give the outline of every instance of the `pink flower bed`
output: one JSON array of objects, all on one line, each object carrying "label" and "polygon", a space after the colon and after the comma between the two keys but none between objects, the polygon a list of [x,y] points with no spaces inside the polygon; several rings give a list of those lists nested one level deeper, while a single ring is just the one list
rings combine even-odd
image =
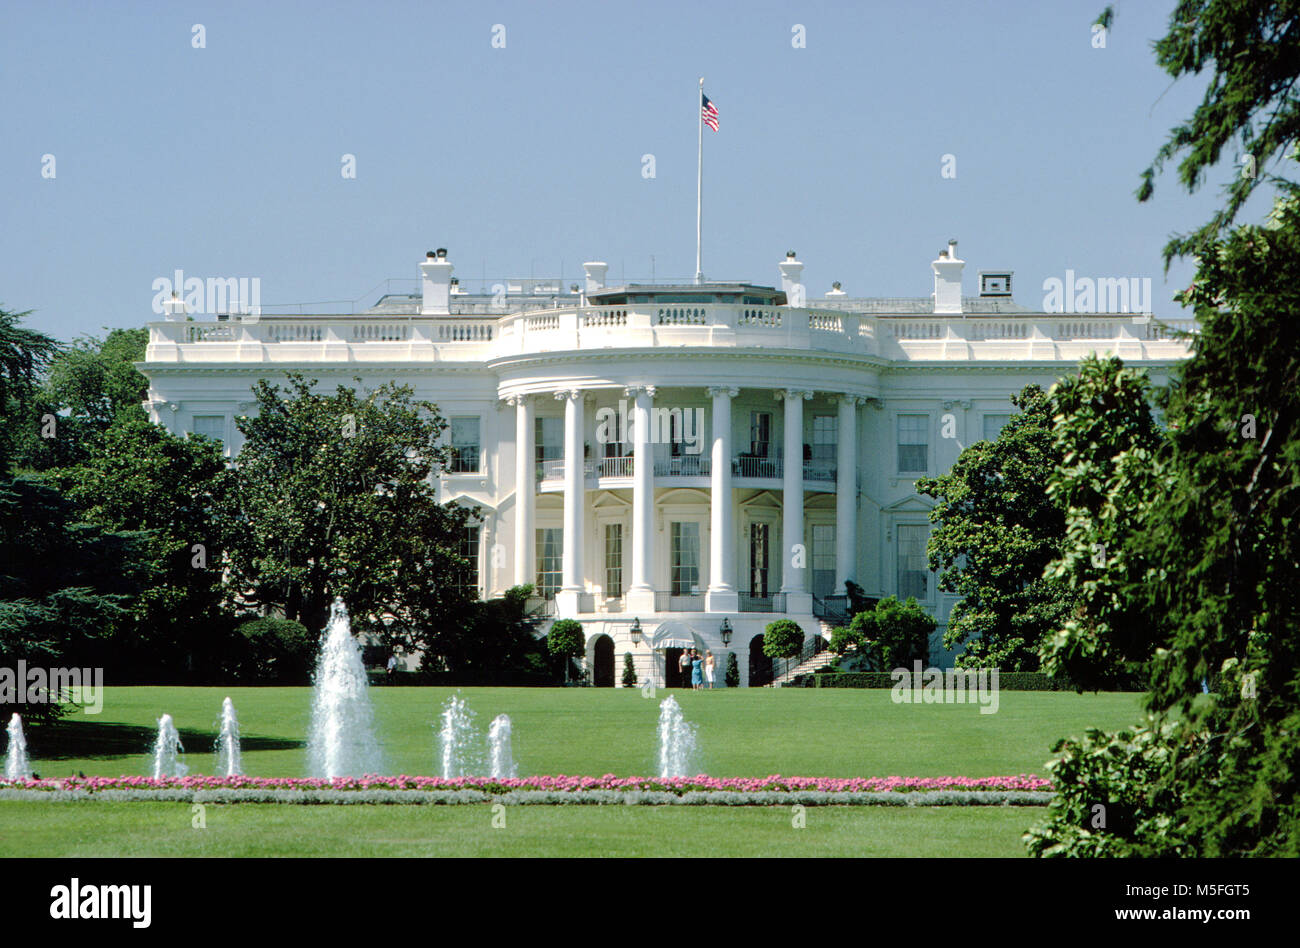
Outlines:
[{"label": "pink flower bed", "polygon": [[775,775],[758,778],[715,778],[706,776],[662,778],[605,776],[600,777],[552,775],[507,779],[480,777],[447,778],[409,775],[324,778],[306,778],[194,776],[158,779],[141,776],[101,777],[76,777],[8,782],[0,780],[0,785],[25,789],[86,791],[144,789],[216,790],[223,789],[338,790],[443,790],[476,789],[486,792],[527,791],[641,790],[683,793],[689,791],[813,791],[833,793],[952,791],[1051,791],[1051,781],[1034,775],[983,777],[877,777],[861,778],[800,777]]}]

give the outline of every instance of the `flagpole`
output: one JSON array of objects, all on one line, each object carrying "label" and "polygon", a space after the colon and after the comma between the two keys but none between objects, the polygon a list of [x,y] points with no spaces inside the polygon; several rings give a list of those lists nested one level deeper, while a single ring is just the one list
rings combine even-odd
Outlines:
[{"label": "flagpole", "polygon": [[697,261],[695,281],[697,285],[703,282],[701,263],[701,204],[702,182],[702,163],[703,97],[703,77],[699,78],[699,98],[697,107],[698,145],[697,184],[697,225],[696,229],[697,245]]}]

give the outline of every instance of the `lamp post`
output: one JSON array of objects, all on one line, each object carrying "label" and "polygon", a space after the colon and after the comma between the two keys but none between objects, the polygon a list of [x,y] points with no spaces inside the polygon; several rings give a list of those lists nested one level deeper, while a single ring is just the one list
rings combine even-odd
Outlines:
[{"label": "lamp post", "polygon": [[720,630],[721,637],[724,648],[729,646],[732,636],[732,628],[728,618],[724,617]]},{"label": "lamp post", "polygon": [[630,633],[631,639],[634,645],[640,643],[642,636],[642,632],[641,625],[638,618],[635,618],[630,628]]}]

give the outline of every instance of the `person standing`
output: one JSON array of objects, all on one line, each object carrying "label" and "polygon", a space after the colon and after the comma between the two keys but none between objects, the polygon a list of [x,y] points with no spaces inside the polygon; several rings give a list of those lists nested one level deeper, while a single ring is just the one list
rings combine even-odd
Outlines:
[{"label": "person standing", "polygon": [[683,649],[679,657],[679,674],[681,687],[688,687],[690,678],[691,667],[692,650],[688,649]]},{"label": "person standing", "polygon": [[390,656],[387,662],[386,671],[387,683],[392,684],[395,680],[395,674],[398,663],[397,656],[393,652]]},{"label": "person standing", "polygon": [[692,690],[701,690],[703,686],[703,660],[699,654],[693,651],[691,678]]},{"label": "person standing", "polygon": [[704,671],[707,688],[711,691],[715,686],[715,662],[713,654],[711,650],[706,651],[706,657],[704,665]]}]

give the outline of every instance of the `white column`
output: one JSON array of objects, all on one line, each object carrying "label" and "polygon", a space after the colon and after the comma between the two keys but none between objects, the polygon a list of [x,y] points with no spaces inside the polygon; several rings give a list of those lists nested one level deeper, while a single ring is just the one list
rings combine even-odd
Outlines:
[{"label": "white column", "polygon": [[535,413],[533,401],[524,394],[509,397],[516,410],[516,430],[515,487],[516,493],[514,577],[515,585],[536,584],[535,557]]},{"label": "white column", "polygon": [[652,570],[654,559],[654,543],[653,520],[654,492],[651,417],[655,387],[630,387],[624,391],[627,396],[635,396],[632,425],[633,429],[633,473],[632,582],[627,592],[625,609],[635,615],[639,613],[652,614],[655,610]]},{"label": "white column", "polygon": [[563,616],[572,616],[581,612],[581,595],[584,589],[583,549],[585,492],[584,434],[585,430],[585,396],[581,390],[569,390],[556,393],[556,399],[565,401],[565,453],[564,506],[561,589],[557,592],[557,610]]},{"label": "white column", "polygon": [[733,399],[740,389],[732,387],[711,387],[707,390],[712,399],[711,511],[710,560],[710,580],[706,596],[706,612],[738,612],[739,608],[735,577],[736,569],[733,516],[731,411]]},{"label": "white column", "polygon": [[777,394],[784,399],[783,518],[783,556],[781,593],[785,594],[787,613],[810,614],[812,607],[811,595],[807,590],[808,551],[805,545],[804,534],[803,451],[803,402],[812,398],[810,391],[783,390]]},{"label": "white column", "polygon": [[836,580],[835,595],[846,595],[845,581],[855,579],[857,558],[857,478],[856,463],[858,451],[856,439],[857,429],[857,406],[863,399],[846,395],[839,398],[838,413],[836,511]]}]

